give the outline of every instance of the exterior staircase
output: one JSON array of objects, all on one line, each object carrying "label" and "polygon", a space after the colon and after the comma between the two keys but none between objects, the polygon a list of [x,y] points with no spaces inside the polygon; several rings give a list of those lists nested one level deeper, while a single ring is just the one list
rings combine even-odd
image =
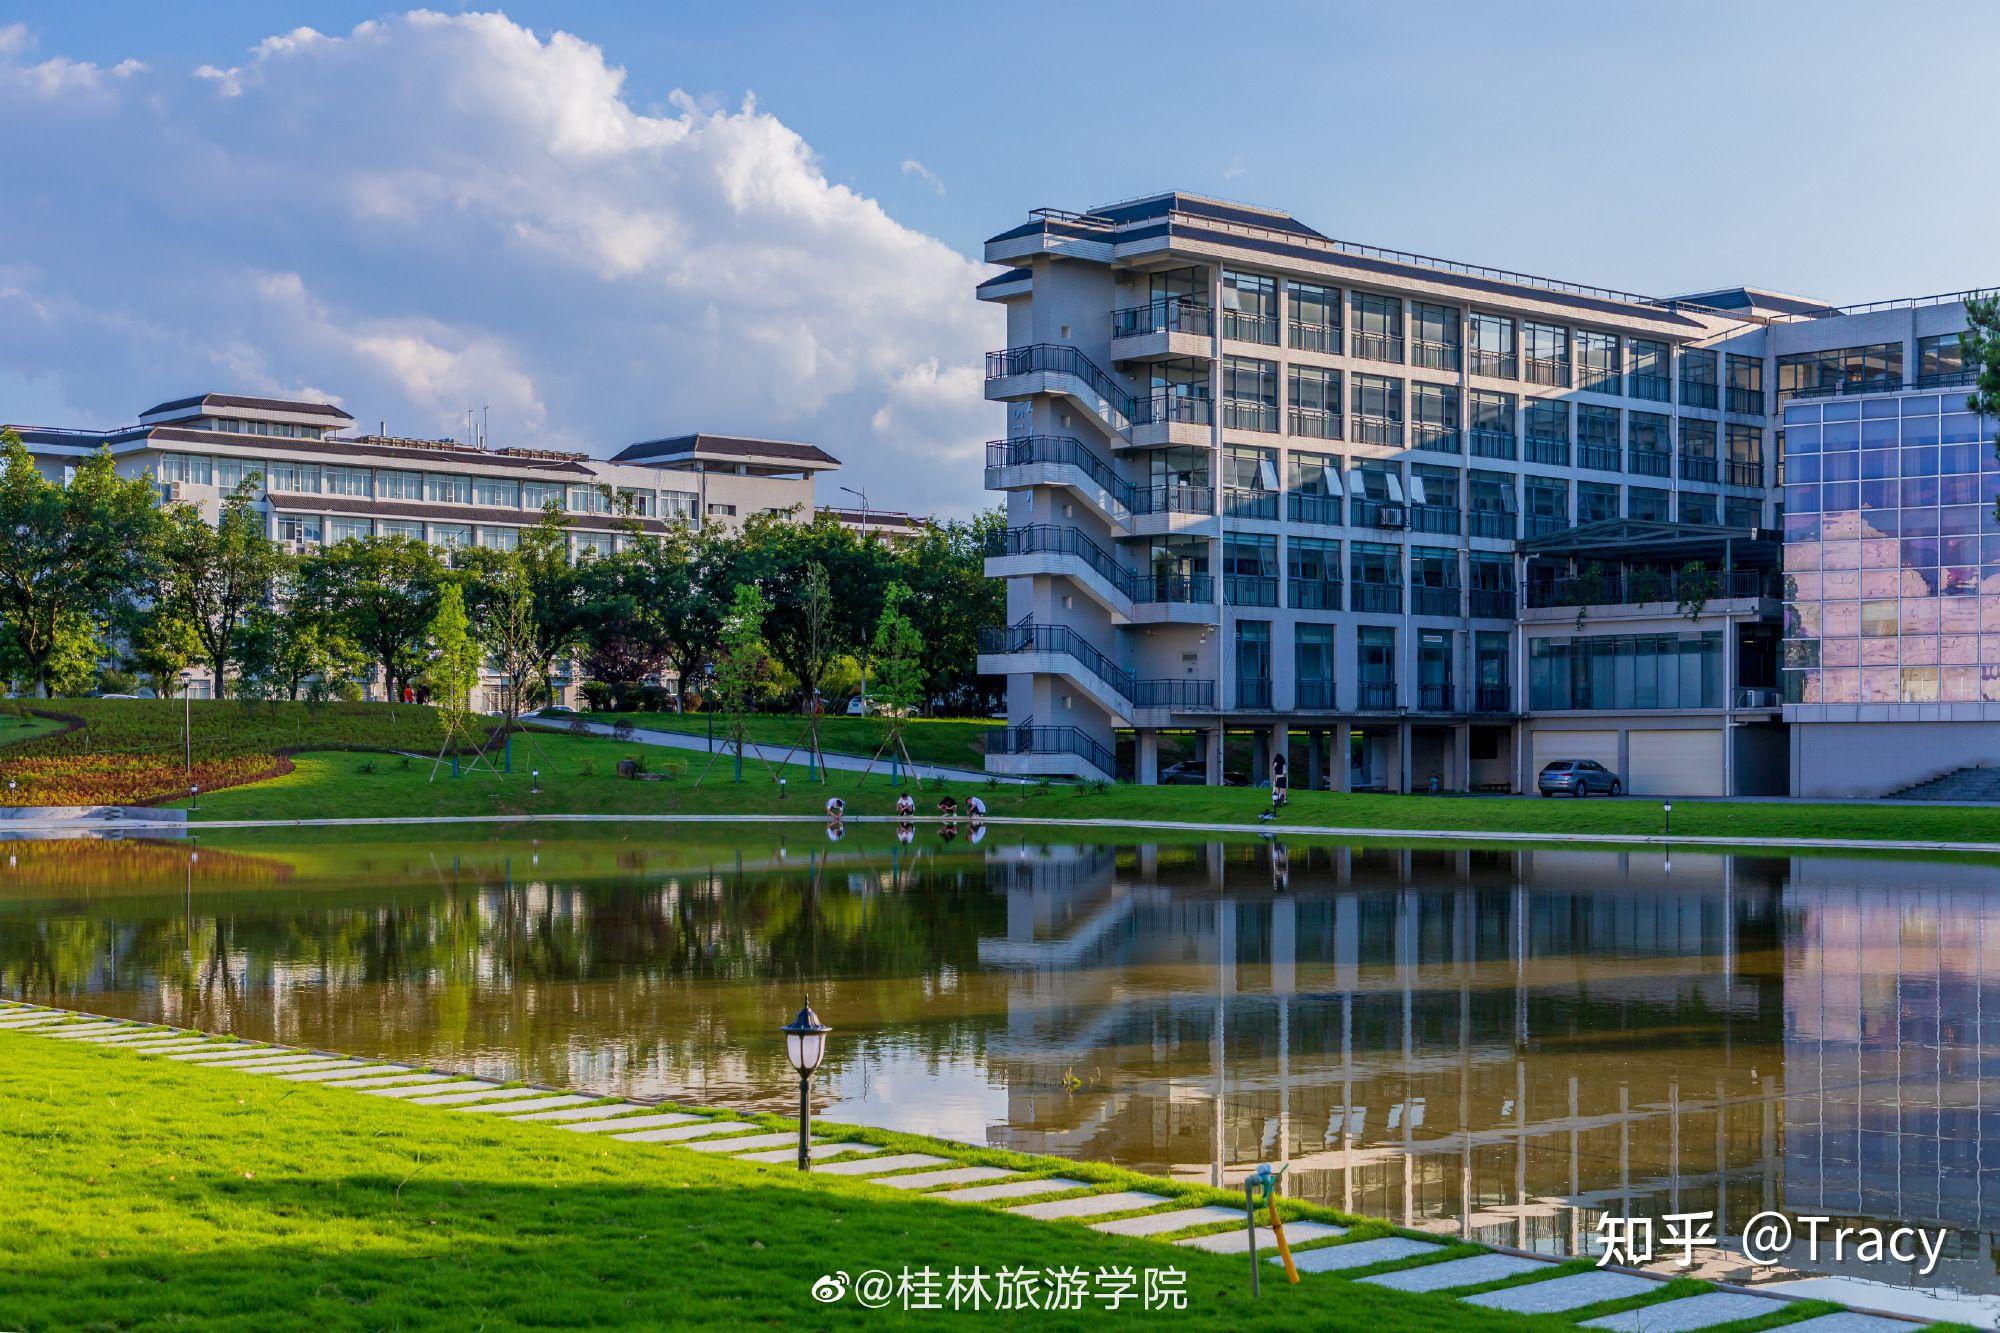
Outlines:
[{"label": "exterior staircase", "polygon": [[2000,767],[1973,766],[1950,771],[1890,794],[1890,799],[1960,803],[2000,802]]}]

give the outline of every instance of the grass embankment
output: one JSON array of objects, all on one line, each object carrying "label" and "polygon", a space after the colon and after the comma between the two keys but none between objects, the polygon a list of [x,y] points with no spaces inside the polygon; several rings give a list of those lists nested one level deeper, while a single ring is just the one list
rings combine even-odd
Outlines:
[{"label": "grass embankment", "polygon": [[[111,803],[142,804],[185,793],[191,781],[207,791],[251,781],[285,770],[284,756],[296,749],[399,751],[435,754],[443,742],[436,709],[414,705],[224,701],[62,699],[17,701],[25,723],[39,732],[5,748],[0,758],[0,803],[31,806]],[[12,733],[0,727],[0,744]]]},{"label": "grass embankment", "polygon": [[[721,755],[701,787],[694,781],[708,757],[600,738],[541,733],[514,741],[514,773],[502,781],[482,771],[454,780],[445,771],[433,782],[428,761],[410,765],[352,754],[298,754],[291,774],[202,797],[200,818],[217,819],[555,814],[817,814],[828,794],[842,795],[851,814],[890,814],[897,789],[886,776],[833,772],[825,786],[807,780],[803,766],[790,766],[782,799],[764,764],[746,760],[744,783],[734,783],[731,756]],[[1298,792],[1283,815],[1285,824],[1354,829],[1500,832],[1531,839],[1554,832],[1652,836],[1662,829],[1660,804],[1649,799],[1558,800],[1371,795]],[[1675,806],[1673,829],[1677,836],[1716,835],[1760,839],[1779,845],[1804,839],[1851,838],[1940,841],[2000,841],[2000,812],[1985,808],[1682,801]],[[994,816],[1253,824],[1268,798],[1259,790],[1191,787],[988,785],[984,783],[924,783],[919,811],[930,814],[941,791],[982,796]],[[679,774],[669,781],[640,782],[615,778],[616,762],[626,756]],[[531,766],[540,768],[541,793],[529,793]]]},{"label": "grass embankment", "polygon": [[17,716],[10,713],[0,713],[0,748],[58,732],[64,729],[66,724],[60,721],[31,714]]},{"label": "grass embankment", "polygon": [[[862,1311],[854,1301],[820,1307],[809,1294],[813,1280],[830,1271],[1023,1267],[1180,1267],[1187,1275],[1185,1313],[1089,1307],[1079,1315],[1031,1315],[1040,1326],[1079,1327],[1112,1319],[1200,1328],[1530,1329],[1549,1325],[1322,1276],[1288,1289],[1273,1269],[1258,1303],[1247,1299],[1244,1261],[910,1197],[857,1181],[567,1133],[227,1071],[201,1069],[22,1034],[0,1033],[0,1062],[10,1073],[0,1097],[0,1195],[9,1201],[9,1256],[0,1269],[0,1326],[23,1329],[184,1325],[208,1328],[567,1327],[818,1327],[932,1319],[1015,1323],[1019,1313]],[[1136,1183],[1141,1179],[1107,1169],[981,1151],[996,1163]],[[912,1147],[929,1141],[856,1130],[851,1136]]]},{"label": "grass embankment", "polygon": [[[989,719],[927,718],[906,721],[903,740],[912,762],[981,769],[987,730],[1005,723]],[[821,717],[819,727],[821,747],[825,752],[874,757],[887,739],[889,723],[885,718],[838,716]],[[701,735],[708,733],[709,719],[701,713],[584,714],[589,721],[614,723],[625,719],[638,728]],[[745,721],[749,741],[786,750],[803,741],[807,720],[794,715],[755,715]],[[716,725],[726,727],[726,720],[717,717]]]}]

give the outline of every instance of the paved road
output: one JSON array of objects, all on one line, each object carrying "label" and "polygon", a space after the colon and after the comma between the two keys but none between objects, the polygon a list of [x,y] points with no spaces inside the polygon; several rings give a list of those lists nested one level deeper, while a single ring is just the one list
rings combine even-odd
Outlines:
[{"label": "paved road", "polygon": [[[636,728],[629,739],[635,743],[708,753],[709,745],[706,736]],[[905,770],[917,778],[983,782],[989,775],[983,771],[931,764],[912,763]],[[869,768],[870,759],[863,756],[824,752],[825,763],[830,770],[859,772]],[[746,761],[759,757],[774,765],[784,760],[790,748],[747,743],[743,749]],[[579,719],[592,734],[609,736],[613,731],[613,725]],[[556,725],[559,719],[528,715],[548,725]],[[887,773],[889,766],[886,757],[876,765],[876,771]],[[716,753],[724,753],[724,742],[719,736],[716,740]],[[803,763],[803,754],[793,753],[792,762]],[[568,719],[561,719],[561,725],[568,726]],[[1003,782],[1019,780],[1002,777]]]}]

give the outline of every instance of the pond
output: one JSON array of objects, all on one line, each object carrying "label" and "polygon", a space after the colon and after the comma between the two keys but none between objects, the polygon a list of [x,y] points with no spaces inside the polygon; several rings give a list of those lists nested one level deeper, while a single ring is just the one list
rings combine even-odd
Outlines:
[{"label": "pond", "polygon": [[1888,1282],[1840,1296],[1989,1324],[2000,1303],[1989,1237],[2000,1217],[2000,878],[1986,864],[1239,842],[1079,842],[998,826],[976,843],[855,826],[836,844],[810,825],[683,829],[628,825],[471,835],[452,829],[0,844],[0,995],[276,1040],[622,1094],[789,1110],[796,1090],[777,1029],[806,994],[835,1032],[816,1101],[818,1115],[1229,1184],[1258,1161],[1288,1162],[1290,1192],[1440,1232],[1553,1254],[1591,1248],[1599,1216],[1713,1211],[1725,1236],[1761,1209],[1951,1229],[1939,1267],[1795,1263],[1759,1279]]}]

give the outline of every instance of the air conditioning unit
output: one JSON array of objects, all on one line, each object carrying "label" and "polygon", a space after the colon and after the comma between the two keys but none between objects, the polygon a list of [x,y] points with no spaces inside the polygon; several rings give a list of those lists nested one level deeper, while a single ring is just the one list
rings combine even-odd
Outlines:
[{"label": "air conditioning unit", "polygon": [[1383,505],[1378,509],[1376,526],[1385,529],[1404,529],[1407,524],[1406,509],[1400,505]]},{"label": "air conditioning unit", "polygon": [[186,484],[179,481],[165,483],[161,488],[164,500],[169,503],[182,502],[186,497]]}]

